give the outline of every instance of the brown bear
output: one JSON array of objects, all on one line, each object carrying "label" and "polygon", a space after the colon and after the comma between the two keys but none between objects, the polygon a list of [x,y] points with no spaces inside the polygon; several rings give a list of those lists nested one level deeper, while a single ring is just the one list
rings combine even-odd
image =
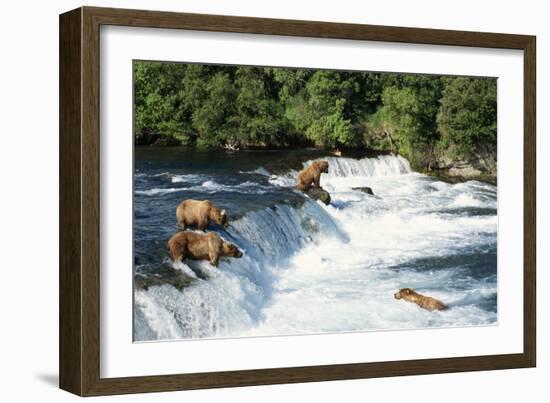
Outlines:
[{"label": "brown bear", "polygon": [[217,266],[219,261],[220,257],[227,256],[238,258],[242,257],[242,252],[236,246],[221,239],[219,235],[213,232],[206,234],[195,233],[195,232],[182,231],[173,235],[170,239],[167,244],[170,257],[175,262],[181,261],[186,258],[194,260],[208,260],[212,266]]},{"label": "brown bear", "polygon": [[226,212],[217,208],[208,200],[199,201],[197,200],[189,199],[181,202],[176,209],[177,224],[179,228],[184,229],[192,227],[205,231],[211,221],[221,226],[226,227],[228,226]]},{"label": "brown bear", "polygon": [[321,173],[328,173],[328,162],[324,160],[315,161],[309,166],[300,171],[297,177],[296,188],[304,192],[308,190],[313,186],[320,188],[320,179]]},{"label": "brown bear", "polygon": [[415,303],[422,308],[430,311],[439,310],[443,310],[447,308],[443,303],[431,297],[421,295],[412,289],[408,288],[403,288],[398,292],[393,295],[397,299],[403,299],[407,301]]}]

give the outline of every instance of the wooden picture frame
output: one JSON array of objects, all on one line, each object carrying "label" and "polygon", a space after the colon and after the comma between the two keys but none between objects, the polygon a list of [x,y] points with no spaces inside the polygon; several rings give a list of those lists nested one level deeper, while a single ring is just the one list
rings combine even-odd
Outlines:
[{"label": "wooden picture frame", "polygon": [[[536,366],[536,226],[535,75],[536,43],[535,36],[366,25],[177,13],[168,12],[82,7],[60,15],[60,304],[60,388],[84,396],[226,387],[335,380],[532,367]],[[245,370],[220,372],[113,378],[100,378],[99,252],[100,242],[99,208],[100,202],[99,142],[100,84],[100,29],[102,25],[124,26],[327,38],[524,50],[524,56],[524,237],[523,254],[524,298],[523,353],[498,355],[351,364]]]}]

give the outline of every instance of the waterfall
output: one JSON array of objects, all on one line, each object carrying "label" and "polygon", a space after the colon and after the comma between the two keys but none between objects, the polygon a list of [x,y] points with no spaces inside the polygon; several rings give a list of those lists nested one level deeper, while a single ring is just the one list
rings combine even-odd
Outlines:
[{"label": "waterfall", "polygon": [[409,162],[404,158],[398,155],[381,155],[375,158],[366,158],[360,159],[331,157],[325,158],[329,164],[329,170],[328,177],[334,177],[367,176],[367,177],[380,176],[389,176],[405,174],[412,172]]},{"label": "waterfall", "polygon": [[[270,297],[278,272],[287,260],[306,245],[316,240],[318,234],[329,235],[341,242],[348,242],[347,238],[323,207],[310,200],[305,200],[303,206],[280,205],[249,213],[232,223],[227,232],[220,232],[220,236],[238,246],[245,253],[241,259],[221,259],[218,269],[210,267],[207,262],[194,262],[193,267],[207,274],[207,279],[196,279],[192,286],[180,291],[170,285],[151,287],[147,290],[135,290],[135,340],[210,337],[222,337],[248,328],[260,318],[260,312]],[[173,266],[187,273],[191,269],[184,263],[178,263]]]},{"label": "waterfall", "polygon": [[[148,210],[141,208],[139,217],[147,224],[139,228],[140,246],[154,251],[152,259],[143,258],[135,269],[151,286],[134,288],[134,341],[274,335],[495,324],[497,319],[496,274],[497,190],[495,186],[474,181],[452,184],[413,172],[407,160],[398,155],[384,155],[372,158],[319,157],[329,162],[329,173],[321,175],[321,185],[331,193],[331,204],[326,206],[314,201],[295,189],[296,169],[277,176],[262,168],[221,175],[181,173],[149,178],[137,192],[138,207],[149,206],[151,198],[171,214],[149,219]],[[209,228],[244,252],[241,258],[222,258],[217,268],[204,261],[170,262],[165,254],[165,232],[151,233],[152,228],[165,228],[174,222],[172,206],[184,195],[188,197],[214,197],[216,202],[231,203],[238,212],[226,230],[213,226]],[[393,293],[402,287],[411,287],[445,302],[452,309],[431,315],[411,304],[395,300]],[[168,266],[172,282],[162,277]],[[372,187],[374,195],[361,191],[364,186]]]}]

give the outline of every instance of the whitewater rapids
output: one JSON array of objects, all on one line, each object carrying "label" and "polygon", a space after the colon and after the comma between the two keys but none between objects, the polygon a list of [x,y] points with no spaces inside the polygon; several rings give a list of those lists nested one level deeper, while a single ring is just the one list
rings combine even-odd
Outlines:
[{"label": "whitewater rapids", "polygon": [[[246,197],[245,201],[233,202],[241,207],[250,199],[251,210],[246,209],[220,235],[244,251],[242,259],[222,259],[217,269],[204,262],[186,262],[172,265],[191,279],[191,285],[180,290],[169,284],[134,290],[134,341],[152,340],[279,335],[490,325],[497,324],[497,272],[496,268],[497,190],[495,186],[475,181],[452,184],[411,171],[408,161],[399,156],[386,155],[374,158],[354,159],[329,157],[329,174],[322,174],[321,185],[331,193],[332,203],[327,207],[292,190],[296,170],[274,176],[263,167],[239,173],[233,181],[223,180],[216,174],[162,172],[164,182],[146,182],[153,174],[140,172],[144,185],[134,191],[139,203],[161,203],[164,196],[218,198],[230,206],[234,197]],[[394,293],[405,286],[444,301],[450,308],[440,312],[424,311],[415,305],[392,298]],[[267,207],[259,207],[253,199],[267,198],[271,194],[284,194],[287,198]],[[374,196],[351,188],[371,186]],[[162,253],[158,251],[158,260],[167,259]],[[302,202],[297,204],[291,197],[299,198]]]}]

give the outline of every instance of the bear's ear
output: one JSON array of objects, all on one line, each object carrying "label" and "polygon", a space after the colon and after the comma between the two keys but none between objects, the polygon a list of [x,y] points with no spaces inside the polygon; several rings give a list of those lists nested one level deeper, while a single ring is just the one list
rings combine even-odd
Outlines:
[{"label": "bear's ear", "polygon": [[221,215],[224,216],[226,215],[226,210],[224,209],[222,210],[221,211]]},{"label": "bear's ear", "polygon": [[405,291],[406,294],[410,294],[411,292],[412,291],[408,288],[406,288]]}]

